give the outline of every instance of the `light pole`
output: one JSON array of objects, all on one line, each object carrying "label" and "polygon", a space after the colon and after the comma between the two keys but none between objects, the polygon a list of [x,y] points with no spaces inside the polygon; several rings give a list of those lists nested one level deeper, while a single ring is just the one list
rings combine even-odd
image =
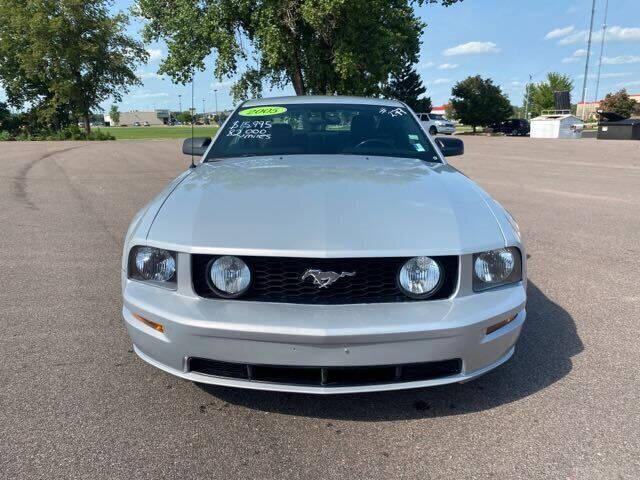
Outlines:
[{"label": "light pole", "polygon": [[179,103],[179,113],[182,113],[181,99],[182,95],[180,94],[178,95]]},{"label": "light pole", "polygon": [[217,93],[218,89],[214,89],[215,107],[215,116],[214,120],[219,124],[218,116],[218,112]]},{"label": "light pole", "polygon": [[587,51],[585,63],[584,77],[583,81],[581,101],[583,105],[583,113],[584,111],[584,104],[586,96],[586,91],[588,75],[589,59],[591,51],[591,47],[593,26],[595,10],[595,6],[596,0],[592,0],[592,4],[590,22],[590,27],[588,35],[587,47]]},{"label": "light pole", "polygon": [[598,102],[598,97],[600,80],[602,63],[604,45],[605,41],[607,25],[607,20],[608,8],[609,0],[606,0],[605,6],[603,26],[602,27],[602,34],[599,59],[597,76],[596,85],[595,89],[594,102]]},{"label": "light pole", "polygon": [[529,77],[529,81],[526,86],[525,107],[525,119],[528,120],[529,118],[529,93],[530,85],[532,80],[532,76],[530,73]]}]

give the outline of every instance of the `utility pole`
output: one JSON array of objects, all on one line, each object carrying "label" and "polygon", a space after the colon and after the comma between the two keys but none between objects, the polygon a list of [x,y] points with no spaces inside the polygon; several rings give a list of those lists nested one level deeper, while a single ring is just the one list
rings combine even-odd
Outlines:
[{"label": "utility pole", "polygon": [[532,76],[530,73],[529,77],[529,81],[526,86],[525,105],[525,119],[528,120],[529,118],[529,97],[530,85],[532,80]]},{"label": "utility pole", "polygon": [[182,95],[180,94],[178,95],[179,103],[179,113],[182,113],[182,109],[181,100]]},{"label": "utility pole", "polygon": [[602,29],[602,34],[600,50],[598,69],[597,76],[596,85],[595,89],[594,102],[597,102],[598,100],[599,87],[602,63],[603,53],[604,46],[607,26],[607,20],[608,8],[609,0],[606,0],[605,7],[604,19]]},{"label": "utility pole", "polygon": [[203,121],[204,123],[205,115],[205,98],[203,98],[202,101],[202,107]]},{"label": "utility pole", "polygon": [[586,93],[586,88],[588,76],[588,70],[590,53],[591,49],[592,37],[593,26],[595,11],[595,6],[596,0],[592,0],[592,8],[590,22],[590,27],[588,36],[587,55],[586,54],[585,68],[582,91],[581,102],[583,106],[583,121],[584,117],[585,105],[584,105]]}]

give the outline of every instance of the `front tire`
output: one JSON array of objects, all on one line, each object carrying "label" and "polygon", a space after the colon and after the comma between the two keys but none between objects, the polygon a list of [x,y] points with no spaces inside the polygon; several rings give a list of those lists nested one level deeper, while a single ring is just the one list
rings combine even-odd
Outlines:
[{"label": "front tire", "polygon": [[431,136],[435,136],[438,133],[436,127],[432,126],[429,128],[429,132]]}]

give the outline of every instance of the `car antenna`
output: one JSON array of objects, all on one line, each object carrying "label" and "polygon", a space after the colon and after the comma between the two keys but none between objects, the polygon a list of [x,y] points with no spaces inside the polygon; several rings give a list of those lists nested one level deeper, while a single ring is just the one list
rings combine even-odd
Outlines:
[{"label": "car antenna", "polygon": [[191,162],[190,169],[195,169],[196,167],[194,160],[193,148],[194,142],[194,126],[195,120],[194,97],[194,87],[195,69],[192,76],[191,89]]}]

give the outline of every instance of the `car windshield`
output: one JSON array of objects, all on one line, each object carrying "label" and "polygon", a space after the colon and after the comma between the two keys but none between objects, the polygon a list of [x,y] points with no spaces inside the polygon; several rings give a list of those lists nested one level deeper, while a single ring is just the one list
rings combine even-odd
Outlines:
[{"label": "car windshield", "polygon": [[431,143],[408,108],[384,105],[344,104],[274,104],[273,105],[241,108],[228,120],[206,157],[205,161],[214,161],[220,158],[247,156],[312,154],[346,154],[414,158],[432,162],[441,162]]},{"label": "car windshield", "polygon": [[444,115],[442,114],[430,114],[431,119],[434,120],[445,120]]}]

